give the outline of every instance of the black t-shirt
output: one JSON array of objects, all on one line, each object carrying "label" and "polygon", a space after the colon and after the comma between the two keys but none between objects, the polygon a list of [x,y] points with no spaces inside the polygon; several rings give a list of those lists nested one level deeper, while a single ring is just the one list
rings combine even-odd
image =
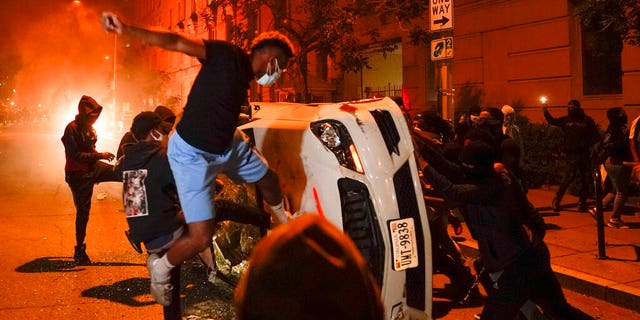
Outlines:
[{"label": "black t-shirt", "polygon": [[206,60],[200,60],[202,67],[195,79],[185,107],[183,116],[176,128],[181,137],[192,146],[207,152],[218,154],[225,152],[229,146],[238,123],[240,107],[248,102],[248,90],[250,86],[250,82],[254,76],[249,56],[240,48],[229,43],[221,41],[205,41],[206,51]]}]

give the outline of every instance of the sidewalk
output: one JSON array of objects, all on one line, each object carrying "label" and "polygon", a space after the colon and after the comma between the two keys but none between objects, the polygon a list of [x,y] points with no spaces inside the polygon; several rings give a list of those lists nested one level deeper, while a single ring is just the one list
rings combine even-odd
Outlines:
[{"label": "sidewalk", "polygon": [[[605,226],[611,212],[604,212],[604,232],[606,245],[604,258],[598,258],[597,231],[596,221],[590,214],[577,212],[577,198],[570,195],[565,196],[561,205],[562,209],[559,213],[553,212],[550,205],[555,193],[553,190],[533,189],[528,192],[529,199],[543,215],[548,228],[545,239],[550,250],[552,267],[563,287],[640,313],[640,212],[630,215],[623,215],[622,219],[630,225],[631,229],[616,229]],[[471,255],[477,255],[477,245],[465,231],[465,241],[458,243],[471,251]]]}]

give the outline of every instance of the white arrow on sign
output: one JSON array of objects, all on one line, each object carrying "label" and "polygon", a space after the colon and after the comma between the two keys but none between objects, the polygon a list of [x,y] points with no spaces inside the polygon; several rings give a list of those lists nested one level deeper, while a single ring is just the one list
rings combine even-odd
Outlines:
[{"label": "white arrow on sign", "polygon": [[431,61],[435,61],[453,58],[454,51],[453,44],[453,37],[444,37],[446,38],[436,39],[431,41]]},{"label": "white arrow on sign", "polygon": [[430,6],[430,31],[437,31],[449,29],[453,28],[453,0],[429,0]]}]

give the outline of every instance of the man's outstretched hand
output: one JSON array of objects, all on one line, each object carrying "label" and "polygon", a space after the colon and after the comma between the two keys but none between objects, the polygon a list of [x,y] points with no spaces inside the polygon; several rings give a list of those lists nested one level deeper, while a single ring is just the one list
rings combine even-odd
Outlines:
[{"label": "man's outstretched hand", "polygon": [[116,14],[109,12],[103,12],[101,18],[101,22],[104,30],[108,32],[113,32],[118,34],[122,34],[124,28],[122,22],[121,22]]},{"label": "man's outstretched hand", "polygon": [[100,155],[100,159],[104,159],[105,160],[110,161],[114,160],[115,156],[115,155],[109,152],[101,152]]}]

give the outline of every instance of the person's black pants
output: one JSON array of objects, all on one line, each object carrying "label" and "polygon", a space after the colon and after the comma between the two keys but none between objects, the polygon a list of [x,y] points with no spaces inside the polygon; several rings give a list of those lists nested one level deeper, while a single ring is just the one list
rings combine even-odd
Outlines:
[{"label": "person's black pants", "polygon": [[464,258],[461,252],[451,237],[448,232],[448,212],[434,212],[429,221],[429,225],[431,233],[432,253],[432,257],[434,270],[438,270],[449,278],[452,285],[457,289],[468,289],[474,278],[469,269],[465,264]]},{"label": "person's black pants", "polygon": [[100,161],[97,161],[94,172],[86,174],[66,174],[65,179],[71,190],[76,211],[76,218],[75,222],[76,234],[76,245],[79,246],[83,244],[86,236],[86,230],[89,218],[89,214],[91,206],[91,200],[93,192],[93,185],[100,182],[115,181],[121,181],[122,179],[116,176],[113,169],[113,166]]},{"label": "person's black pants", "polygon": [[574,308],[567,301],[556,277],[551,268],[548,249],[545,243],[541,243],[535,249],[531,248],[524,253],[513,263],[504,269],[503,273],[488,292],[488,299],[482,312],[481,320],[512,320],[516,317],[521,307],[527,300],[531,300],[541,308],[545,316],[550,319],[565,319],[570,320],[589,319],[593,318]]},{"label": "person's black pants", "polygon": [[589,194],[589,187],[593,182],[591,179],[591,161],[589,155],[568,155],[566,161],[567,161],[565,169],[563,173],[561,183],[557,191],[556,196],[558,203],[561,201],[566,191],[572,182],[576,181],[579,186],[579,191],[578,195],[579,199],[579,204],[585,205]]}]

